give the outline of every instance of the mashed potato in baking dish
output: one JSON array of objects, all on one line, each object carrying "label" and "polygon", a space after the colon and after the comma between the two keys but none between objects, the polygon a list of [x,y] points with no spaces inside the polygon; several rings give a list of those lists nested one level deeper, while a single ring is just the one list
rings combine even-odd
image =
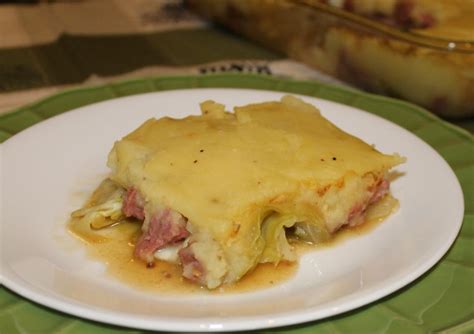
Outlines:
[{"label": "mashed potato in baking dish", "polygon": [[397,154],[389,155],[380,153],[372,146],[341,130],[324,118],[316,108],[293,96],[284,96],[281,100],[236,107],[233,113],[226,111],[224,106],[211,100],[201,103],[202,115],[176,119],[166,117],[148,120],[137,129],[115,143],[109,155],[108,164],[111,170],[109,178],[101,184],[94,197],[81,209],[73,212],[73,223],[87,223],[93,230],[109,226],[128,218],[134,218],[141,222],[141,232],[134,246],[134,257],[143,261],[143,266],[153,266],[156,261],[171,262],[182,268],[182,275],[187,279],[210,289],[237,281],[261,263],[275,263],[297,260],[293,245],[299,242],[319,243],[328,239],[342,227],[361,224],[368,208],[378,202],[389,193],[388,171],[405,160]]}]

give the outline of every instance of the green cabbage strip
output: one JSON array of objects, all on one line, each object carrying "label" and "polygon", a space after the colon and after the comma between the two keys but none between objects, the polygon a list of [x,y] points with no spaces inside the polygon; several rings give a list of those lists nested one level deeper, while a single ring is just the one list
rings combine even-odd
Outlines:
[{"label": "green cabbage strip", "polygon": [[[124,192],[122,188],[117,187],[114,190],[110,191],[110,184],[107,184],[105,180],[95,192],[92,199],[95,199],[94,205],[87,205],[83,208],[82,208],[71,213],[72,218],[80,219],[87,224],[93,229],[101,229],[115,224],[125,219],[122,211],[122,207]],[[100,191],[102,186],[104,191]]]},{"label": "green cabbage strip", "polygon": [[290,228],[296,223],[297,217],[293,215],[273,213],[264,220],[262,227],[262,237],[265,241],[265,247],[262,253],[260,260],[261,263],[278,263],[282,260],[294,261],[297,257],[294,253],[293,248],[289,243],[286,237],[286,233],[285,228]]}]

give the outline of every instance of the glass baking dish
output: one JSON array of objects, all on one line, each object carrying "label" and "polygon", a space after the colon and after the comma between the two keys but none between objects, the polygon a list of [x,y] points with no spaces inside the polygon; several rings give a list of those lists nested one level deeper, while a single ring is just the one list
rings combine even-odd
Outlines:
[{"label": "glass baking dish", "polygon": [[463,0],[295,0],[186,0],[187,5],[198,13],[274,50],[284,53],[291,57],[366,90],[412,101],[446,118],[460,118],[474,116],[474,1]]}]

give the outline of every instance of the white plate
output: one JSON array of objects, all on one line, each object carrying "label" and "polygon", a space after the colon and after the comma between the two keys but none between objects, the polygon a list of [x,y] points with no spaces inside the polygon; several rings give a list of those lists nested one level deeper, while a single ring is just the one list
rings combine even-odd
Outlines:
[{"label": "white plate", "polygon": [[214,331],[239,330],[281,326],[319,319],[357,308],[387,295],[416,279],[436,263],[452,244],[460,228],[463,215],[463,195],[457,179],[443,159],[430,147],[411,133],[385,120],[354,108],[310,97],[302,97],[321,109],[324,115],[340,127],[389,153],[399,152],[409,160],[396,170],[405,174],[392,184],[392,192],[400,202],[400,210],[371,232],[305,255],[295,276],[287,282],[268,289],[240,294],[165,296],[136,290],[105,275],[104,265],[88,259],[76,240],[67,233],[65,226],[70,212],[79,207],[107,172],[106,157],[114,141],[131,131],[148,118],[165,116],[182,117],[190,113],[198,114],[198,103],[209,98],[225,104],[228,108],[253,102],[279,99],[283,93],[254,90],[226,89],[193,89],[144,94],[112,100],[80,108],[40,123],[13,137],[1,145],[1,218],[2,238],[1,253],[2,284],[25,297],[58,310],[82,317],[113,324],[153,330]]}]

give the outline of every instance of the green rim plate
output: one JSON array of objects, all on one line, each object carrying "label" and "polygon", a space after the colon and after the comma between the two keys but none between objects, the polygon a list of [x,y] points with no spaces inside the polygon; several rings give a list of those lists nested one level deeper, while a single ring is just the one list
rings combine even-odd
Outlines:
[{"label": "green rim plate", "polygon": [[[269,330],[265,332],[314,333],[421,333],[430,332],[461,333],[474,332],[474,137],[469,133],[442,120],[417,106],[397,100],[311,81],[295,81],[266,76],[233,74],[219,74],[206,76],[181,76],[148,78],[66,91],[30,105],[18,109],[11,113],[0,116],[0,143],[22,130],[45,119],[78,107],[113,98],[148,92],[190,88],[219,87],[258,89],[280,91],[317,97],[356,107],[387,119],[411,131],[430,145],[445,159],[454,171],[462,186],[465,200],[465,214],[461,232],[448,253],[429,271],[410,285],[376,302],[344,314],[309,323]],[[108,325],[78,318],[44,307],[21,297],[4,287],[0,287],[0,328],[2,333],[101,333],[143,333],[136,330]]]}]

